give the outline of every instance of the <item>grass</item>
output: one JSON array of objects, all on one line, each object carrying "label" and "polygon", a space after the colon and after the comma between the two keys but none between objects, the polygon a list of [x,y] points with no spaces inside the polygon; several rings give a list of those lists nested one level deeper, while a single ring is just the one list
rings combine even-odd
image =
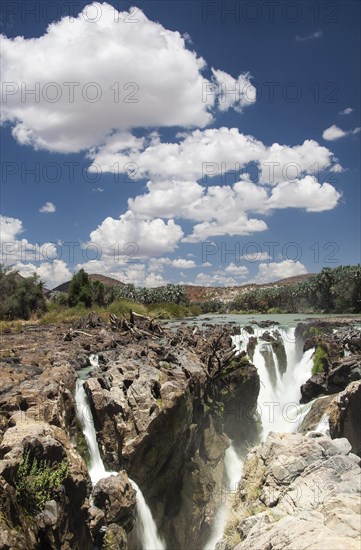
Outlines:
[{"label": "grass", "polygon": [[0,320],[0,333],[8,332],[15,333],[19,333],[23,331],[23,327],[26,323],[26,321],[6,321],[2,320],[1,322]]},{"label": "grass", "polygon": [[180,318],[197,315],[201,313],[199,306],[187,306],[170,303],[152,304],[146,305],[131,301],[122,299],[113,302],[107,307],[94,306],[90,308],[83,306],[78,306],[70,308],[63,305],[52,303],[48,304],[47,310],[40,318],[38,322],[41,324],[64,323],[71,323],[80,318],[87,315],[90,311],[94,311],[103,318],[106,323],[109,319],[109,315],[113,314],[119,317],[126,316],[129,320],[129,311],[132,310],[137,314],[153,317],[160,316],[163,318]]}]

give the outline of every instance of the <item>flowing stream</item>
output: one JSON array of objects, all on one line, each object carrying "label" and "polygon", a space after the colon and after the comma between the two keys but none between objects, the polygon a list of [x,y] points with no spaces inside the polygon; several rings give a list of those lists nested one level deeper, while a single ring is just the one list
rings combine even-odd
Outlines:
[{"label": "flowing stream", "polygon": [[[251,336],[257,337],[257,341],[252,362],[256,366],[260,379],[260,390],[258,400],[258,411],[260,415],[262,424],[262,431],[259,442],[264,441],[270,431],[292,433],[297,432],[313,402],[302,405],[298,404],[301,396],[300,388],[312,374],[314,347],[302,354],[299,350],[295,338],[295,328],[282,329],[276,326],[266,328],[254,328],[254,334],[250,335],[246,330],[241,329],[241,334],[232,338],[239,351],[246,351]],[[234,486],[238,483],[241,477],[244,457],[238,456],[232,444],[226,451],[225,460],[225,468],[227,479],[231,478]],[[214,550],[217,542],[222,539],[228,515],[228,508],[222,503],[217,513],[210,537],[205,546],[205,550]],[[270,333],[276,329],[280,331],[287,358],[287,368],[282,375],[277,357],[270,343],[261,339],[262,335],[266,332]],[[319,424],[320,429],[325,429],[326,419]],[[265,360],[268,355],[269,361]]]},{"label": "flowing stream", "polygon": [[[89,472],[93,486],[101,479],[113,475],[117,475],[117,472],[106,470],[104,463],[101,457],[96,437],[96,433],[91,410],[86,393],[83,386],[84,382],[88,375],[90,370],[98,365],[98,355],[90,355],[89,359],[90,363],[90,367],[83,369],[81,378],[78,378],[76,385],[76,410],[77,416],[82,426],[84,435],[87,443],[90,457],[90,465]],[[129,480],[136,492],[136,507],[137,513],[136,528],[143,550],[165,550],[165,546],[158,534],[157,528],[143,494],[139,487],[133,480]]]}]

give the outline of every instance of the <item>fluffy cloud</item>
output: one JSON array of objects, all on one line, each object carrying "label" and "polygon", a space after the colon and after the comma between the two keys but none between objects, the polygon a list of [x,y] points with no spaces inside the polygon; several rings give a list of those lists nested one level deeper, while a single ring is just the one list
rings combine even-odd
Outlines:
[{"label": "fluffy cloud", "polygon": [[77,270],[82,268],[89,273],[100,273],[116,279],[127,284],[134,284],[137,286],[153,287],[162,286],[168,283],[169,281],[163,277],[164,276],[152,268],[150,263],[147,265],[143,263],[128,263],[125,261],[115,262],[112,258],[104,256],[100,261],[92,261],[76,265]]},{"label": "fluffy cloud", "polygon": [[57,249],[55,243],[41,243],[32,244],[26,238],[19,239],[24,230],[22,221],[18,219],[0,215],[0,239],[1,245],[0,262],[6,265],[10,265],[17,262],[36,261],[51,261],[57,258]]},{"label": "fluffy cloud", "polygon": [[302,263],[298,261],[289,260],[285,260],[280,262],[263,263],[259,264],[259,268],[258,273],[255,279],[255,282],[260,283],[266,283],[279,280],[285,278],[298,275],[307,273],[307,269]]},{"label": "fluffy cloud", "polygon": [[[75,18],[65,17],[51,24],[43,36],[29,39],[19,36],[13,39],[4,37],[2,45],[2,64],[4,91],[3,119],[13,122],[13,135],[20,143],[59,152],[77,152],[98,145],[109,139],[114,131],[124,131],[140,127],[204,127],[213,120],[210,110],[214,107],[218,92],[204,94],[204,87],[213,84],[202,75],[206,62],[193,51],[187,49],[186,41],[179,32],[166,29],[159,23],[150,21],[140,9],[118,12],[110,4],[96,2],[87,7]],[[244,87],[249,80],[248,74],[238,78]],[[239,102],[233,105],[238,109],[247,105]],[[224,78],[234,80],[223,72]],[[29,93],[35,89],[37,94]]]},{"label": "fluffy cloud", "polygon": [[101,248],[103,254],[110,256],[114,258],[120,256],[129,256],[133,249],[136,257],[146,257],[159,256],[173,251],[177,248],[177,244],[183,236],[183,232],[180,226],[175,224],[174,220],[169,220],[165,223],[162,219],[158,218],[150,220],[136,217],[132,212],[128,211],[118,219],[107,217],[90,235],[90,242]]},{"label": "fluffy cloud", "polygon": [[179,269],[191,269],[195,267],[197,266],[193,260],[188,260],[180,258],[172,261],[171,265]]},{"label": "fluffy cloud", "polygon": [[202,272],[196,276],[195,284],[202,286],[233,286],[237,284],[235,278],[225,276],[218,272],[211,274],[206,274]]},{"label": "fluffy cloud", "polygon": [[100,166],[103,171],[114,172],[116,165],[121,172],[127,172],[127,167],[132,167],[132,172],[128,175],[133,179],[149,178],[153,181],[168,180],[189,181],[202,179],[204,183],[216,176],[220,177],[231,171],[236,172],[252,163],[258,168],[260,183],[275,185],[281,181],[299,178],[306,174],[314,173],[316,164],[319,170],[329,168],[334,161],[333,153],[313,140],[305,140],[303,144],[292,147],[275,143],[269,147],[251,136],[240,133],[238,129],[222,127],[216,129],[196,130],[190,133],[184,133],[178,136],[178,142],[166,143],[153,136],[149,140],[141,139],[134,140],[129,136],[113,136],[113,141],[91,151],[89,155],[95,165],[90,170],[98,171]]},{"label": "fluffy cloud", "polygon": [[312,176],[307,176],[295,182],[282,182],[272,190],[272,194],[268,202],[269,206],[273,208],[286,208],[290,207],[299,208],[303,208],[310,212],[319,212],[333,209],[337,204],[341,196],[332,185],[326,182],[321,184]]},{"label": "fluffy cloud", "polygon": [[346,136],[347,132],[344,131],[334,124],[330,127],[323,131],[322,138],[328,141],[333,141],[341,138]]},{"label": "fluffy cloud", "polygon": [[7,216],[0,215],[0,234],[1,242],[4,243],[14,241],[19,234],[23,232],[23,228],[22,221],[16,218],[7,217]]},{"label": "fluffy cloud", "polygon": [[348,115],[352,113],[353,111],[354,110],[350,107],[348,107],[338,113],[341,115]]},{"label": "fluffy cloud", "polygon": [[39,210],[40,213],[54,213],[56,210],[56,206],[51,202],[46,202]]},{"label": "fluffy cloud", "polygon": [[25,264],[21,262],[14,265],[13,268],[19,271],[22,276],[27,277],[36,273],[45,284],[47,288],[51,289],[68,280],[71,279],[72,274],[68,268],[65,262],[59,259],[57,259],[52,262],[42,262],[38,265],[30,263]]},{"label": "fluffy cloud", "polygon": [[243,278],[247,275],[249,271],[247,267],[243,266],[238,266],[234,263],[232,262],[224,269],[225,273],[232,275],[238,278]]},{"label": "fluffy cloud", "polygon": [[328,183],[320,184],[314,176],[306,176],[300,180],[290,181],[284,181],[273,187],[269,188],[258,185],[249,180],[247,175],[243,174],[240,180],[233,185],[214,186],[204,187],[194,181],[147,182],[148,193],[129,200],[128,205],[130,210],[139,216],[158,216],[164,218],[179,218],[191,220],[196,222],[192,233],[184,238],[182,242],[198,242],[206,240],[212,236],[235,235],[247,235],[266,230],[268,226],[264,220],[253,217],[250,213],[266,214],[275,209],[292,207],[305,209],[310,212],[318,212],[332,209],[336,206],[341,196],[333,186]]},{"label": "fluffy cloud", "polygon": [[235,79],[230,75],[224,71],[212,69],[215,84],[218,95],[218,106],[220,111],[226,111],[232,108],[238,112],[242,112],[244,107],[256,102],[256,88],[250,83],[250,76],[248,73],[239,75],[238,79]]},{"label": "fluffy cloud", "polygon": [[354,128],[354,129],[349,131],[345,131],[340,128],[334,124],[325,130],[322,135],[323,138],[328,141],[334,141],[339,139],[348,135],[354,135],[360,132],[361,128],[359,127]]},{"label": "fluffy cloud", "polygon": [[197,267],[195,262],[192,260],[188,260],[181,258],[176,259],[164,258],[151,258],[149,261],[149,267],[150,271],[157,272],[163,271],[166,266],[174,267],[178,269],[191,269]]}]

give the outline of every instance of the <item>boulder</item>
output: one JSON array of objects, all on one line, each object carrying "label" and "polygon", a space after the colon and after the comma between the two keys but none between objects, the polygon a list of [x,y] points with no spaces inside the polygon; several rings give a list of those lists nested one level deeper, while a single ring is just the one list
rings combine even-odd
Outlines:
[{"label": "boulder", "polygon": [[350,383],[345,390],[337,395],[330,404],[329,411],[329,416],[330,434],[332,438],[346,437],[352,446],[352,452],[361,457],[361,437],[360,422],[361,400],[361,381]]},{"label": "boulder", "polygon": [[99,481],[94,487],[93,492],[94,505],[103,511],[106,523],[108,524],[115,523],[120,525],[128,532],[132,529],[135,519],[136,493],[129,480],[125,471],[121,471],[116,475],[112,475]]},{"label": "boulder", "polygon": [[302,550],[357,549],[359,544],[359,514],[361,503],[361,472],[358,458],[350,452],[351,446],[345,438],[332,440],[323,435],[312,432],[308,435],[270,433],[264,443],[250,452],[245,461],[243,475],[233,507],[231,517],[225,530],[226,535],[219,548],[230,550],[246,550],[278,548],[284,550]]},{"label": "boulder", "polygon": [[[38,423],[19,413],[15,413],[11,419],[12,426],[5,433],[0,448],[0,456],[2,460],[0,471],[0,492],[3,496],[2,506],[5,532],[8,539],[12,541],[14,528],[26,541],[25,548],[36,548],[39,543],[41,547],[57,549],[57,547],[78,549],[82,548],[91,550],[92,538],[87,523],[87,500],[91,484],[85,463],[68,439],[64,431],[43,421]],[[36,511],[32,508],[26,509],[26,503],[20,503],[16,493],[17,483],[17,472],[26,452],[32,464],[35,460],[46,461],[51,468],[57,468],[65,461],[69,467],[59,488],[55,490],[53,497],[45,502],[43,509]],[[16,548],[16,540],[13,547]]]}]

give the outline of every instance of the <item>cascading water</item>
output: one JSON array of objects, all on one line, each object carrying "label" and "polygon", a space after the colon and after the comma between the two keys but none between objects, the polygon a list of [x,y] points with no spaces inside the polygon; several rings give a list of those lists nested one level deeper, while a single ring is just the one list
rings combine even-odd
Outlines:
[{"label": "cascading water", "polygon": [[238,455],[232,443],[226,450],[224,462],[226,478],[226,484],[222,486],[222,491],[221,498],[222,502],[216,514],[211,534],[205,546],[205,550],[213,550],[220,539],[222,538],[228,515],[229,504],[231,504],[227,498],[229,494],[235,493],[239,481],[242,475],[243,461]]},{"label": "cascading water", "polygon": [[143,550],[165,550],[165,546],[158,533],[156,525],[154,521],[150,510],[141,491],[138,486],[134,481],[130,480],[131,483],[137,494],[137,519],[135,527],[139,538],[142,542]]},{"label": "cascading water", "polygon": [[[78,378],[76,385],[76,414],[82,426],[84,435],[87,443],[90,457],[90,465],[89,472],[93,486],[101,479],[113,475],[117,475],[117,472],[106,470],[104,463],[101,457],[96,437],[96,433],[91,410],[83,385],[90,369],[98,366],[98,355],[90,355],[89,360],[91,366],[83,370],[83,375],[86,378]],[[137,521],[139,525],[139,538],[144,550],[165,550],[165,546],[158,534],[157,529],[150,510],[140,489],[135,482],[130,479],[129,480],[136,491]]]},{"label": "cascading water", "polygon": [[324,414],[321,418],[319,422],[313,431],[319,432],[321,433],[329,436],[330,434],[329,416],[326,414]]},{"label": "cascading water", "polygon": [[[287,368],[283,375],[280,372],[278,358],[269,342],[260,339],[266,330],[257,328],[252,336],[257,337],[257,343],[255,347],[252,362],[257,368],[260,380],[260,390],[258,400],[258,409],[261,415],[262,425],[262,431],[260,442],[265,440],[270,431],[281,432],[296,432],[301,425],[303,419],[313,403],[303,405],[298,404],[301,396],[300,388],[310,376],[312,372],[314,348],[306,351],[303,355],[299,356],[294,328],[285,329],[281,335],[287,358]],[[222,538],[227,519],[228,511],[226,506],[221,505],[216,517],[211,536],[205,548],[207,550],[213,550],[217,542]],[[232,444],[226,452],[225,467],[228,478],[229,474],[237,482],[241,479],[243,461],[237,454]],[[243,329],[240,335],[234,336],[233,341],[240,351],[246,351],[250,340],[250,334]],[[267,353],[273,362],[274,376],[267,367],[265,357]]]},{"label": "cascading water", "polygon": [[[287,358],[287,368],[283,375],[280,374],[277,356],[274,352],[271,345],[262,341],[263,329],[256,329],[254,334],[257,338],[257,343],[254,352],[253,363],[257,368],[260,379],[260,390],[258,400],[258,409],[260,413],[263,427],[261,441],[265,439],[270,431],[283,432],[293,432],[297,431],[311,404],[299,405],[301,385],[310,377],[313,364],[312,357],[314,353],[314,347],[306,351],[301,358],[298,357],[296,343],[294,335],[294,328],[281,331],[281,335]],[[261,353],[265,348],[269,351],[275,364],[276,380],[272,381],[270,370],[267,366],[265,358]],[[249,340],[249,334],[244,330],[234,340],[240,351],[246,351]]]},{"label": "cascading water", "polygon": [[[108,477],[111,475],[116,475],[116,472],[106,471],[102,458],[101,458],[97,441],[93,418],[89,403],[83,385],[85,380],[78,378],[76,385],[76,409],[77,416],[82,426],[84,435],[87,443],[90,457],[90,464],[89,473],[94,486],[100,479]],[[91,355],[89,359],[91,367],[95,367],[98,366],[98,357],[95,355]]]}]

